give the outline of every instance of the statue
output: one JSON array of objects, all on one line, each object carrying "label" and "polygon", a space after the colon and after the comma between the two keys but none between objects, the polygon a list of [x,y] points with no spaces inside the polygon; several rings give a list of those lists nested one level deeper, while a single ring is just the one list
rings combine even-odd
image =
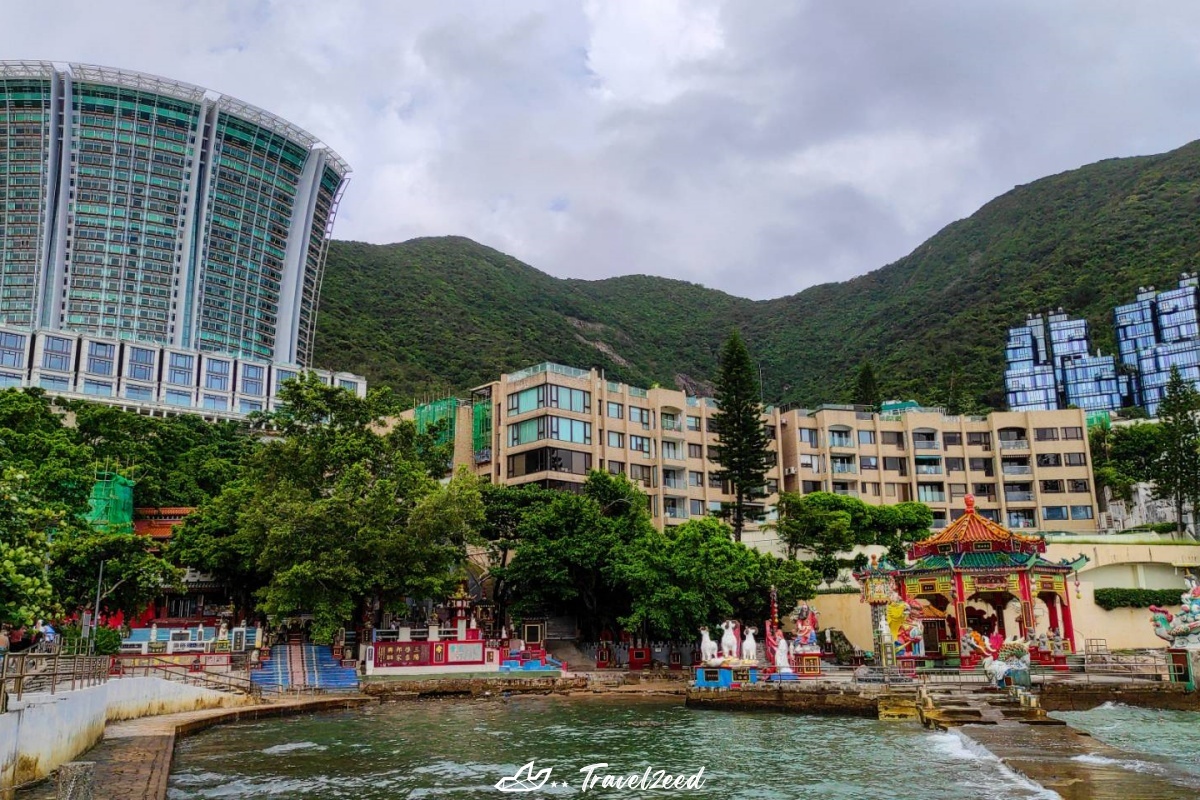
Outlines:
[{"label": "statue", "polygon": [[229,628],[227,620],[222,620],[217,637],[217,641],[228,641],[229,637]]},{"label": "statue", "polygon": [[775,666],[777,674],[790,674],[793,672],[789,657],[789,652],[790,648],[782,630],[776,630],[775,647]]},{"label": "statue", "polygon": [[715,660],[718,655],[718,645],[709,637],[709,632],[707,627],[702,627],[698,629],[701,634],[700,651],[702,661],[707,662]]},{"label": "statue", "polygon": [[1150,606],[1151,620],[1154,627],[1156,636],[1170,643],[1171,648],[1200,649],[1200,585],[1195,577],[1189,573],[1185,577],[1185,590],[1180,598],[1181,610],[1175,615],[1166,609],[1158,606]]},{"label": "statue", "polygon": [[909,655],[914,656],[923,654],[923,646],[924,626],[922,618],[922,608],[919,602],[910,599],[903,607],[903,618],[899,624],[899,628],[895,640],[897,656]]},{"label": "statue", "polygon": [[737,624],[731,620],[726,620],[721,626],[724,632],[721,641],[721,655],[725,658],[737,658],[738,653]]},{"label": "statue", "polygon": [[757,662],[758,658],[757,643],[755,637],[757,631],[756,627],[750,626],[745,629],[745,636],[742,646],[742,658],[747,661]]}]

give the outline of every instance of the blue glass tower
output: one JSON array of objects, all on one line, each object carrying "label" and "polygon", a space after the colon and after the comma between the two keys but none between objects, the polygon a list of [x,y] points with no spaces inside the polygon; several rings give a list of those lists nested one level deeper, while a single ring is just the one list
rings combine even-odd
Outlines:
[{"label": "blue glass tower", "polygon": [[1006,351],[1007,367],[1005,377],[1007,400],[1010,410],[1018,411],[1059,409],[1072,406],[1088,410],[1116,410],[1126,405],[1130,392],[1129,379],[1122,375],[1113,356],[1092,355],[1089,328],[1086,320],[1069,318],[1062,309],[1047,316],[1029,315],[1024,326],[1010,329]]},{"label": "blue glass tower", "polygon": [[1195,273],[1181,275],[1178,287],[1156,293],[1154,287],[1140,288],[1135,302],[1116,307],[1114,314],[1118,346],[1123,362],[1137,368],[1137,386],[1140,402],[1151,416],[1155,415],[1165,392],[1172,368],[1177,368],[1185,379],[1200,387],[1200,282]]}]

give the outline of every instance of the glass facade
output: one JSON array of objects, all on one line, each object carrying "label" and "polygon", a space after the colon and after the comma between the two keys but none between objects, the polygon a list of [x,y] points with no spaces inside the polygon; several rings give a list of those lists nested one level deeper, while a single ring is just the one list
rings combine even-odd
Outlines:
[{"label": "glass facade", "polygon": [[1136,369],[1136,386],[1139,402],[1151,416],[1155,415],[1165,392],[1172,368],[1177,368],[1184,379],[1200,388],[1200,282],[1195,275],[1184,274],[1176,288],[1156,293],[1153,287],[1141,288],[1134,302],[1115,308],[1114,317],[1119,352],[1125,365]]},{"label": "glass facade", "polygon": [[203,88],[138,73],[85,65],[42,62],[0,62],[0,326],[68,331],[304,366],[311,360],[316,308],[327,244],[349,166],[309,134],[268,113]]},{"label": "glass facade", "polygon": [[1008,408],[1014,411],[1052,410],[1074,406],[1090,410],[1116,410],[1132,403],[1130,379],[1120,372],[1117,361],[1113,356],[1091,355],[1088,323],[1082,319],[1070,319],[1061,311],[1047,316],[1029,315],[1024,326],[1010,329],[1007,342],[1005,382]]}]

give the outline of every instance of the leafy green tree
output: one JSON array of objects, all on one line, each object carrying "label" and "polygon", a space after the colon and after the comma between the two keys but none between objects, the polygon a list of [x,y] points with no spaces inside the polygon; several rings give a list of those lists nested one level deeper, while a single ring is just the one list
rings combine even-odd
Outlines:
[{"label": "leafy green tree", "polygon": [[[785,546],[788,558],[794,559],[800,550],[810,551],[819,558],[851,549],[856,543],[852,514],[847,510],[823,506],[817,495],[827,493],[815,493],[804,496],[789,492],[782,492],[777,505],[778,519],[774,524],[777,534]],[[830,493],[829,497],[841,497]]]},{"label": "leafy green tree", "polygon": [[483,485],[481,494],[484,506],[484,521],[480,530],[486,548],[488,568],[481,580],[489,584],[497,619],[505,620],[512,598],[511,583],[505,578],[506,570],[520,542],[518,530],[527,512],[550,502],[557,495],[553,490],[545,489],[532,485],[512,486],[488,483]]},{"label": "leafy green tree", "polygon": [[0,464],[17,469],[24,475],[26,490],[41,503],[67,520],[82,516],[88,509],[88,499],[95,477],[93,453],[87,445],[78,443],[51,407],[48,399],[40,389],[0,389]]},{"label": "leafy green tree", "polygon": [[889,558],[893,563],[902,564],[905,560],[907,547],[916,541],[927,536],[933,522],[932,510],[925,504],[918,502],[905,502],[892,505],[870,506],[871,524],[874,530],[874,543],[887,548]]},{"label": "leafy green tree", "polygon": [[868,406],[876,410],[880,407],[882,400],[881,394],[871,362],[864,359],[857,374],[853,403]]},{"label": "leafy green tree", "polygon": [[1185,505],[1190,504],[1194,510],[1200,506],[1200,393],[1182,378],[1177,368],[1173,366],[1164,397],[1158,408],[1159,428],[1159,456],[1154,463],[1152,472],[1157,497],[1171,500],[1175,506],[1178,532],[1185,532],[1184,513]]},{"label": "leafy green tree", "polygon": [[98,588],[101,612],[108,614],[122,612],[127,618],[137,616],[168,586],[181,578],[181,573],[156,553],[156,543],[151,539],[128,532],[95,530],[79,524],[55,537],[51,550],[51,565],[48,573],[57,600],[69,614],[93,609]]},{"label": "leafy green tree", "polygon": [[1092,455],[1095,484],[1099,494],[1103,498],[1102,488],[1107,487],[1115,497],[1127,502],[1131,500],[1134,484],[1153,481],[1154,465],[1161,451],[1159,425],[1140,423],[1116,428],[1095,427],[1089,431],[1090,448]]},{"label": "leafy green tree", "polygon": [[747,520],[761,519],[764,514],[749,502],[761,493],[768,466],[768,437],[762,418],[761,390],[754,363],[740,334],[734,331],[727,339],[722,349],[714,394],[720,406],[710,421],[718,440],[711,448],[715,462],[721,466],[720,477],[731,483],[735,499],[725,510],[731,522],[734,540],[740,542]]},{"label": "leafy green tree", "polygon": [[51,585],[45,576],[49,553],[49,533],[60,521],[61,517],[50,510],[28,491],[28,477],[12,467],[6,467],[0,477],[0,623],[17,627],[31,625],[40,617],[49,616],[53,606]]},{"label": "leafy green tree", "polygon": [[518,549],[507,567],[491,570],[511,586],[513,611],[518,616],[555,611],[575,616],[584,635],[593,638],[605,627],[616,627],[620,618],[628,614],[630,603],[628,588],[612,573],[621,553],[637,536],[654,530],[643,495],[626,477],[593,470],[581,494],[555,493],[547,502],[527,509],[517,527]]}]

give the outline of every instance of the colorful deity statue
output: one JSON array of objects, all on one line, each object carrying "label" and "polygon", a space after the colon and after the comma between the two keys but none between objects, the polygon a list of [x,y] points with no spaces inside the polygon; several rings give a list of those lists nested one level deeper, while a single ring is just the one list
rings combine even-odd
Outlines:
[{"label": "colorful deity statue", "polygon": [[1185,590],[1181,596],[1181,609],[1176,615],[1162,607],[1150,606],[1152,624],[1158,637],[1169,642],[1172,647],[1194,649],[1200,648],[1200,586],[1193,575],[1189,574],[1185,576]]},{"label": "colorful deity statue", "polygon": [[819,628],[819,621],[817,611],[805,602],[801,602],[793,612],[792,617],[795,627],[795,637],[792,644],[793,652],[802,652],[819,651],[819,645],[817,639],[817,632]]}]

